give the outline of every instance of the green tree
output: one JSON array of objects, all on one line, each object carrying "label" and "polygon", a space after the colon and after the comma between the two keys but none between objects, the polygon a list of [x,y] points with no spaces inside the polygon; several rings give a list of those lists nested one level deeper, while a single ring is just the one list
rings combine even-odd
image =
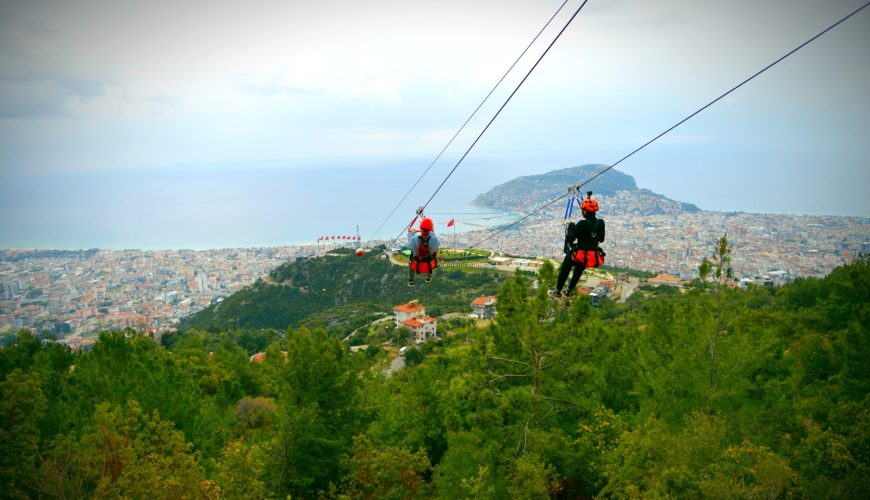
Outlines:
[{"label": "green tree", "polygon": [[183,364],[157,345],[152,339],[134,334],[129,338],[122,332],[102,333],[92,350],[78,357],[75,369],[70,373],[66,401],[62,408],[68,428],[75,429],[90,421],[98,404],[105,402],[121,405],[135,399],[147,413],[159,409],[161,417],[173,422],[198,449],[208,457],[217,457],[226,437],[231,416],[226,412],[219,411],[211,398],[204,397],[196,381],[182,369]]},{"label": "green tree", "polygon": [[560,492],[560,483],[558,479],[558,475],[553,467],[545,463],[538,457],[532,454],[527,454],[514,461],[509,475],[510,483],[508,490],[510,497],[516,499],[534,499],[549,498]]},{"label": "green tree", "polygon": [[281,356],[269,355],[274,351],[267,351],[266,363],[280,363],[280,378],[281,386],[276,417],[277,435],[269,447],[269,460],[266,476],[280,494],[309,495],[317,491],[326,491],[330,482],[343,475],[341,457],[350,450],[352,437],[360,424],[357,404],[359,381],[348,352],[338,339],[330,338],[325,331],[301,329],[288,331],[286,363]]},{"label": "green tree", "polygon": [[418,347],[414,347],[407,350],[404,355],[405,359],[406,366],[410,368],[415,366],[421,363],[425,357],[422,351]]},{"label": "green tree", "polygon": [[250,398],[245,397],[239,400],[234,412],[234,416],[242,427],[248,429],[260,428],[269,425],[273,419],[277,408],[276,404],[273,398],[262,397]]},{"label": "green tree", "polygon": [[243,499],[260,499],[268,497],[266,485],[263,479],[265,463],[265,455],[257,444],[250,446],[240,439],[227,442],[222,452],[220,463],[216,477],[216,481],[220,488],[220,498]]},{"label": "green tree", "polygon": [[431,470],[428,458],[422,450],[415,452],[399,447],[391,447],[383,449],[376,449],[368,437],[361,435],[354,438],[353,453],[348,462],[349,469],[347,492],[352,498],[379,499],[399,499],[412,498],[423,495],[426,484],[425,479]]},{"label": "green tree", "polygon": [[495,478],[491,471],[495,464],[496,451],[491,440],[479,433],[468,431],[452,431],[447,434],[448,447],[436,469],[433,481],[439,498],[494,498],[496,490]]},{"label": "green tree", "polygon": [[87,427],[80,439],[61,440],[54,454],[43,466],[44,477],[52,479],[43,484],[44,492],[52,496],[78,495],[82,493],[99,498],[150,498],[171,499],[218,498],[218,491],[215,485],[207,480],[199,462],[199,455],[192,451],[192,445],[185,441],[183,434],[174,429],[172,423],[161,419],[157,412],[145,414],[136,401],[131,401],[123,407],[106,403],[97,405],[92,425]]},{"label": "green tree", "polygon": [[40,439],[38,427],[48,404],[42,390],[42,382],[38,374],[31,372],[25,373],[15,368],[0,384],[0,444],[0,482],[8,498],[30,498],[30,493],[37,482],[36,477],[38,463]]},{"label": "green tree", "polygon": [[705,472],[706,478],[700,482],[699,492],[706,498],[717,498],[773,499],[791,495],[798,492],[798,477],[785,460],[766,447],[745,442],[740,445],[726,448],[717,462],[708,467]]}]

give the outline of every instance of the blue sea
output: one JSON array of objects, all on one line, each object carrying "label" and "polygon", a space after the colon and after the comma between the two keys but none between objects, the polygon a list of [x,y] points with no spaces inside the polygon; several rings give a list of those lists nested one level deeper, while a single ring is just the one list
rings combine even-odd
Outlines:
[{"label": "blue sea", "polygon": [[[327,163],[265,162],[246,164],[216,164],[116,171],[52,174],[8,174],[0,178],[0,247],[60,249],[102,248],[107,249],[194,249],[311,244],[321,236],[355,235],[358,227],[362,239],[394,239],[414,216],[415,208],[426,202],[456,162],[441,162],[429,172],[378,234],[373,233],[423,172],[432,159],[409,159],[400,161],[354,160]],[[526,163],[484,159],[461,164],[427,208],[436,223],[436,231],[446,232],[446,222],[455,217],[458,231],[473,229],[473,224],[489,224],[491,209],[472,207],[468,203],[477,195],[519,175],[544,172],[559,167],[550,165],[535,168]]]}]

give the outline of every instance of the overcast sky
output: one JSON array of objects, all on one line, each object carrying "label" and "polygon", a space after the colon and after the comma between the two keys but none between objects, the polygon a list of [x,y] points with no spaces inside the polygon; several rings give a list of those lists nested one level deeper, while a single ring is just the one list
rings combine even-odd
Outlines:
[{"label": "overcast sky", "polygon": [[[560,4],[562,0],[320,1],[0,1],[0,177],[172,167],[288,160],[288,168],[310,162],[411,158],[431,160]],[[529,163],[528,174],[587,163],[612,163],[713,98],[863,4],[865,0],[591,0],[469,156]],[[618,168],[636,177],[640,185],[708,209],[790,211],[815,195],[824,202],[807,212],[870,216],[870,140],[870,12],[870,7]],[[449,152],[455,162],[582,0],[570,0],[538,44]],[[410,170],[419,175],[429,162],[421,161]]]}]

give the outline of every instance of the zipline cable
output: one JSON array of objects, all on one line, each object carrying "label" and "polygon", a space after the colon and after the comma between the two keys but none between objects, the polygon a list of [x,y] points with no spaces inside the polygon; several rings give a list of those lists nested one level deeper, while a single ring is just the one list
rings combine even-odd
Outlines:
[{"label": "zipline cable", "polygon": [[[578,191],[585,185],[597,178],[687,121],[733,92],[766,71],[850,18],[868,6],[870,1],[860,7],[798,46],[713,100],[659,134],[619,160],[573,188]],[[571,193],[566,193],[542,206],[514,222],[502,228],[471,246],[473,248],[478,246],[499,234],[559,201],[567,197]]]},{"label": "zipline cable", "polygon": [[445,152],[499,86],[546,29],[551,23],[562,9],[567,4],[568,0],[564,0],[556,11],[534,37],[489,92],[478,105],[426,169],[391,211],[369,239],[372,240],[395,213],[396,211]]},{"label": "zipline cable", "polygon": [[[517,92],[546,55],[587,3],[589,0],[584,0],[575,12],[540,56],[535,63],[519,83],[513,91],[487,124],[444,179],[435,191],[421,208],[423,211],[434,198],[466,157]],[[413,221],[403,229],[390,245],[392,247],[405,231],[412,226],[417,217]]]}]

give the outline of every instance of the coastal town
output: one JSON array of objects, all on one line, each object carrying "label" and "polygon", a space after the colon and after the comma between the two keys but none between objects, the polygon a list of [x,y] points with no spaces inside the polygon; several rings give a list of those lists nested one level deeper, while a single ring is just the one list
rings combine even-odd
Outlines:
[{"label": "coastal town", "polygon": [[[607,253],[607,265],[656,273],[663,272],[685,279],[697,278],[698,268],[704,257],[712,255],[716,241],[725,235],[732,247],[731,262],[736,278],[751,278],[772,273],[778,277],[778,284],[799,277],[823,277],[837,267],[852,261],[860,254],[870,252],[870,218],[712,212],[704,211],[649,215],[635,212],[624,206],[620,213],[601,215],[606,222],[606,241],[601,245]],[[506,254],[561,260],[564,229],[562,213],[551,212],[548,217],[536,219],[511,228],[486,241],[481,247]],[[494,232],[488,229],[457,234],[456,246],[473,246]]]},{"label": "coastal town", "polygon": [[[0,335],[24,328],[85,342],[80,335],[112,328],[132,328],[140,331],[171,332],[181,319],[255,282],[285,262],[323,254],[344,243],[322,241],[308,245],[204,250],[105,250],[44,252],[29,250],[0,250]],[[626,210],[608,217],[606,243],[607,265],[669,275],[678,280],[697,278],[697,269],[703,258],[712,254],[715,243],[724,233],[733,247],[731,256],[735,279],[779,285],[800,277],[820,277],[870,251],[870,219],[853,217],[777,215],[711,212],[679,212],[656,215],[639,215]],[[505,270],[520,267],[535,270],[531,262],[552,259],[558,265],[562,258],[563,220],[559,217],[534,220],[501,233],[479,246],[494,253],[486,265]],[[444,235],[445,245],[465,248],[494,233],[495,228]],[[512,257],[499,260],[499,255]]]},{"label": "coastal town", "polygon": [[0,261],[0,334],[24,328],[40,332],[48,331],[60,337],[113,328],[132,328],[141,331],[165,331],[172,328],[181,317],[197,312],[214,301],[219,300],[252,283],[279,265],[302,255],[311,254],[315,246],[222,249],[197,251],[191,250],[103,250],[76,252],[36,252],[28,250],[5,250]]}]

